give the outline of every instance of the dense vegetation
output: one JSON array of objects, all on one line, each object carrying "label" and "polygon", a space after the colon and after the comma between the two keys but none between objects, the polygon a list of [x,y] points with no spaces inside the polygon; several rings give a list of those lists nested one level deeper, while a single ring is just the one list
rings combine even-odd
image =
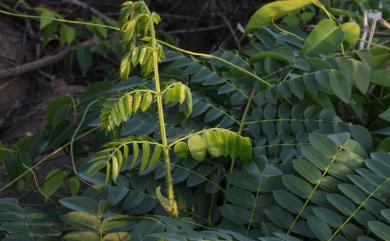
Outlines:
[{"label": "dense vegetation", "polygon": [[[144,2],[125,2],[122,6],[120,21],[108,26],[99,20],[94,23],[79,22],[102,40],[93,47],[79,46],[67,59],[77,58],[79,67],[84,75],[88,74],[93,55],[118,60],[118,66],[106,65],[106,80],[92,84],[87,91],[76,98],[65,96],[56,99],[47,106],[47,128],[43,133],[23,138],[12,146],[1,148],[0,157],[9,181],[0,191],[10,188],[20,189],[22,184],[35,187],[47,202],[54,203],[49,210],[25,206],[12,198],[0,198],[0,235],[5,241],[28,240],[108,241],[121,240],[289,240],[390,240],[390,74],[388,70],[390,55],[387,39],[376,38],[370,48],[357,49],[360,38],[359,15],[362,5],[355,9],[351,1],[343,1],[344,6],[333,6],[331,1],[324,4],[316,0],[284,0],[266,4],[256,11],[242,31],[243,48],[235,50],[219,50],[211,54],[196,53],[178,48],[173,44],[159,39],[156,30],[160,20],[158,14],[150,11]],[[48,35],[58,31],[62,45],[73,43],[76,31],[60,15],[43,9],[40,18],[41,30]],[[34,169],[60,151],[67,153],[71,168],[55,169],[48,173],[42,186],[37,183]],[[68,189],[68,197],[57,198],[54,194],[61,189]]]}]

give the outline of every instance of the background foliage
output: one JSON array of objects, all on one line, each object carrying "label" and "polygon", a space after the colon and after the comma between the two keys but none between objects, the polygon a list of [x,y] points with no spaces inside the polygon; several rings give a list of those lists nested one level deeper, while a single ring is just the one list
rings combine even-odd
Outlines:
[{"label": "background foliage", "polygon": [[[160,185],[165,191],[167,171],[160,153],[161,132],[152,95],[155,91],[149,60],[132,59],[132,76],[120,81],[118,67],[122,59],[122,77],[129,75],[121,56],[129,56],[117,31],[95,26],[85,26],[104,41],[92,47],[77,47],[67,58],[77,58],[80,71],[86,76],[91,65],[91,53],[116,59],[116,65],[106,67],[106,81],[96,82],[75,99],[67,96],[57,98],[48,105],[46,118],[47,128],[43,133],[24,138],[11,146],[2,148],[0,154],[9,182],[1,191],[11,187],[19,190],[21,182],[38,190],[45,201],[53,204],[50,210],[40,210],[20,204],[15,198],[0,199],[0,229],[3,240],[280,240],[390,240],[389,194],[390,190],[389,92],[388,65],[390,57],[388,39],[377,38],[371,49],[358,50],[361,11],[377,4],[370,0],[357,5],[352,1],[286,1],[274,1],[261,7],[252,16],[243,32],[241,49],[233,50],[220,49],[208,55],[184,50],[159,40],[161,57],[159,74],[164,91],[166,135],[172,149],[170,165],[177,204],[180,214],[177,219],[168,216],[157,190]],[[41,16],[40,25],[45,37],[58,31],[62,45],[71,44],[77,36],[70,24],[51,20],[62,16],[45,9],[39,9]],[[72,167],[51,170],[40,187],[33,170],[61,150],[67,154]],[[56,192],[65,187],[69,197],[55,197]],[[141,39],[144,48],[150,48],[150,39]]]}]

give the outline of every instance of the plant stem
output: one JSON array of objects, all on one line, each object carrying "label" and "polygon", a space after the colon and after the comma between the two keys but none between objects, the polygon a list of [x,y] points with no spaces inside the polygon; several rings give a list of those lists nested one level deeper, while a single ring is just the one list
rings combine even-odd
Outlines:
[{"label": "plant stem", "polygon": [[151,16],[149,20],[152,42],[152,46],[153,50],[152,54],[153,64],[154,78],[155,84],[157,105],[161,139],[163,146],[164,161],[165,165],[166,175],[167,188],[168,198],[168,202],[171,210],[166,210],[173,216],[178,216],[178,211],[176,202],[174,196],[173,183],[171,173],[170,160],[169,151],[169,147],[166,134],[164,114],[163,109],[162,94],[160,86],[159,73],[158,65],[157,44],[153,20]]}]

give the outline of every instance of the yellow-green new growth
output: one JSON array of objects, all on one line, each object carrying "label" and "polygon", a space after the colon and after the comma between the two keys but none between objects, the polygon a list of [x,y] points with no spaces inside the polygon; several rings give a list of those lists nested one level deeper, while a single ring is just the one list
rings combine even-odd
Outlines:
[{"label": "yellow-green new growth", "polygon": [[163,51],[161,45],[157,43],[154,26],[160,22],[160,18],[156,13],[151,13],[144,2],[135,2],[127,1],[122,6],[120,24],[125,46],[128,50],[121,62],[120,74],[123,79],[128,78],[130,72],[133,67],[140,65],[142,74],[145,76],[154,72],[154,83],[158,117],[159,121],[164,161],[166,172],[166,181],[168,198],[163,197],[159,188],[156,191],[158,199],[165,210],[171,215],[175,217],[179,215],[177,204],[175,200],[171,172],[169,150],[165,126],[162,95],[159,76],[158,63],[163,56]]}]

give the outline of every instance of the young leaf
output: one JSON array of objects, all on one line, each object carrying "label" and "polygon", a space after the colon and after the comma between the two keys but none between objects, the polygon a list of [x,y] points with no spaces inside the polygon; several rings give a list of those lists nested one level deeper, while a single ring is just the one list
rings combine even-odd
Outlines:
[{"label": "young leaf", "polygon": [[131,58],[130,60],[131,53],[129,52],[122,58],[120,66],[120,77],[123,81],[124,80],[128,79],[130,73],[131,67]]},{"label": "young leaf", "polygon": [[283,1],[276,1],[265,5],[259,9],[253,14],[249,20],[245,30],[245,35],[256,29],[259,29],[275,20],[281,16],[299,9],[305,7],[313,2],[310,0],[285,0]]},{"label": "young leaf", "polygon": [[150,106],[152,102],[153,98],[152,94],[150,92],[146,92],[143,97],[142,100],[140,108],[142,112],[145,112]]},{"label": "young leaf", "polygon": [[143,144],[142,142],[142,156],[140,170],[142,172],[144,171],[148,163],[150,156],[150,145],[148,143],[144,142]]},{"label": "young leaf", "polygon": [[140,92],[136,92],[134,95],[133,106],[133,112],[136,113],[140,107],[141,103],[142,95]]},{"label": "young leaf", "polygon": [[184,101],[186,97],[186,86],[182,84],[179,87],[179,92],[178,99],[179,97],[179,102],[181,105]]},{"label": "young leaf", "polygon": [[210,130],[203,133],[203,138],[205,142],[207,150],[212,156],[217,157],[221,156],[222,155],[222,151],[219,144],[217,134],[216,136],[215,131],[211,130]]},{"label": "young leaf", "polygon": [[113,157],[112,155],[111,161],[112,165],[111,176],[112,180],[115,182],[119,174],[120,168],[119,170],[119,165],[117,157],[114,155]]},{"label": "young leaf", "polygon": [[139,153],[139,147],[137,143],[134,143],[132,144],[133,148],[133,152],[132,156],[133,154],[132,166],[135,164],[138,159]]},{"label": "young leaf", "polygon": [[154,167],[154,166],[159,159],[161,154],[162,148],[160,145],[155,145],[153,153],[151,158],[149,164],[150,167]]},{"label": "young leaf", "polygon": [[184,159],[183,160],[187,158],[189,153],[189,150],[187,144],[183,142],[179,142],[175,144],[174,148],[174,152],[176,156],[180,159]]},{"label": "young leaf", "polygon": [[206,144],[201,136],[197,134],[190,136],[188,140],[188,146],[191,154],[194,159],[200,161],[204,160],[204,159],[206,155]]},{"label": "young leaf", "polygon": [[359,39],[360,31],[360,25],[354,22],[348,22],[346,23],[341,24],[341,29],[344,33],[345,38],[344,40],[349,44],[349,48],[354,48],[356,45]]},{"label": "young leaf", "polygon": [[192,94],[189,88],[186,88],[186,96],[185,113],[185,117],[187,118],[191,116],[193,106],[192,99]]}]

